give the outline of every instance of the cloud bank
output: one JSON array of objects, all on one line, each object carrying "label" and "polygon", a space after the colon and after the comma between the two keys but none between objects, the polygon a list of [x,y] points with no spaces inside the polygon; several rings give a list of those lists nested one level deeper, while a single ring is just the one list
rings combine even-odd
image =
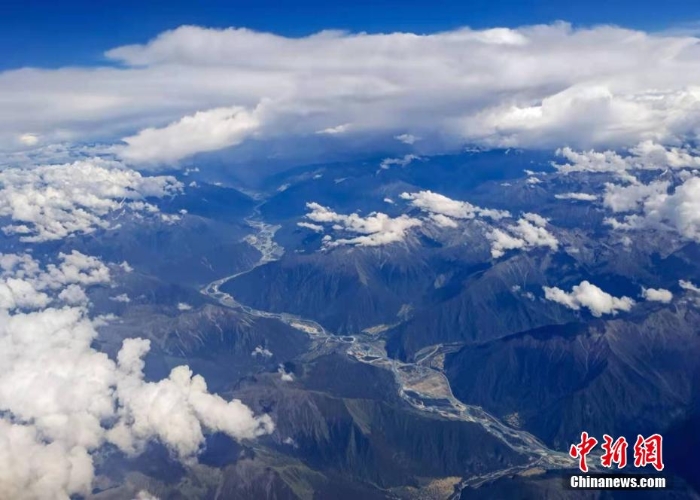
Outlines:
[{"label": "cloud bank", "polygon": [[584,172],[604,172],[622,174],[631,170],[654,170],[700,168],[700,158],[695,151],[687,147],[675,147],[665,146],[651,140],[646,140],[629,149],[625,154],[610,150],[600,151],[593,150],[583,151],[576,151],[569,147],[565,147],[557,150],[557,155],[564,159],[565,163],[554,163],[555,168],[561,173]]},{"label": "cloud bank", "polygon": [[[696,139],[700,117],[700,48],[695,37],[648,33],[609,26],[575,29],[563,22],[547,25],[473,30],[468,28],[423,35],[411,33],[372,34],[325,31],[296,39],[238,28],[216,29],[186,26],[162,33],[147,43],[114,48],[105,55],[116,64],[99,68],[20,69],[0,72],[0,115],[0,149],[8,151],[62,142],[125,141],[119,150],[127,161],[146,164],[169,163],[191,154],[236,145],[248,139],[302,141],[309,137],[336,141],[351,136],[385,137],[398,147],[448,149],[467,144],[537,148],[631,147],[646,141],[675,146]],[[257,153],[266,158],[268,150],[262,146]]]}]

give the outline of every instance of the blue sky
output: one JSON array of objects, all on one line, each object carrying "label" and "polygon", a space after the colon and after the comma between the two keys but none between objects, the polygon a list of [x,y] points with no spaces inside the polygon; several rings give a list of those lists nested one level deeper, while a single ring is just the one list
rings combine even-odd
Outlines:
[{"label": "blue sky", "polygon": [[106,49],[125,44],[143,42],[163,31],[186,23],[214,27],[238,26],[293,36],[298,36],[330,28],[372,32],[407,31],[422,33],[439,31],[467,25],[476,28],[499,26],[513,27],[528,24],[565,20],[577,25],[611,23],[638,29],[657,31],[700,20],[700,6],[693,0],[668,0],[663,3],[631,0],[562,2],[530,0],[506,0],[498,2],[484,0],[460,1],[434,0],[429,2],[409,0],[334,2],[319,0],[276,1],[272,0],[242,1],[204,0],[196,2],[181,0],[156,1],[132,0],[4,0],[0,7],[0,44],[3,56],[0,60],[0,69],[28,66],[52,67],[103,63],[102,54]]}]

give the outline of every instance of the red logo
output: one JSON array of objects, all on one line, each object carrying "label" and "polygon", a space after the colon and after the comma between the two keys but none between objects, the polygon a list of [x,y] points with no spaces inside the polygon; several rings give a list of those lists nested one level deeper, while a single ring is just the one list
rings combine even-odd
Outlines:
[{"label": "red logo", "polygon": [[[664,469],[662,453],[662,436],[657,434],[645,438],[639,434],[633,448],[634,456],[634,467],[640,467],[653,466],[658,472]],[[616,463],[617,469],[621,469],[627,466],[627,456],[628,444],[624,436],[614,439],[610,435],[604,434],[601,446],[604,452],[600,458],[601,467],[610,468]],[[580,443],[572,444],[569,451],[571,457],[579,459],[579,469],[584,473],[588,472],[587,457],[598,444],[598,440],[586,432],[582,432]]]},{"label": "red logo", "polygon": [[627,453],[628,443],[624,437],[620,437],[613,442],[613,438],[605,433],[604,436],[604,442],[601,446],[605,452],[601,457],[601,464],[603,467],[610,468],[613,463],[617,464],[617,468],[620,469],[624,468],[627,464]]},{"label": "red logo", "polygon": [[634,463],[635,467],[644,467],[651,464],[657,471],[661,471],[664,467],[662,455],[662,436],[658,434],[655,434],[645,439],[642,435],[638,435],[637,439],[634,446]]},{"label": "red logo", "polygon": [[598,442],[597,439],[588,436],[588,432],[581,432],[581,442],[577,445],[571,445],[569,453],[572,458],[579,458],[579,467],[581,471],[588,472],[588,468],[586,459],[587,455],[591,452]]}]

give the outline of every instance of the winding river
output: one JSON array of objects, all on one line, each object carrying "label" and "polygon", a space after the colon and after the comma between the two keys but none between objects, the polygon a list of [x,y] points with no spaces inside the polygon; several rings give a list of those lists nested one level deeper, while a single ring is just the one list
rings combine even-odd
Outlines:
[{"label": "winding river", "polygon": [[219,289],[223,284],[256,268],[281,258],[285,250],[274,241],[274,236],[279,227],[267,224],[260,218],[259,205],[246,221],[256,232],[245,239],[262,254],[260,258],[250,269],[217,280],[204,287],[201,292],[225,307],[237,310],[254,317],[273,318],[306,333],[312,340],[311,352],[329,349],[339,349],[361,362],[379,366],[392,372],[398,385],[399,396],[417,410],[437,414],[445,418],[475,423],[515,451],[529,458],[528,462],[522,465],[464,479],[455,489],[452,499],[459,498],[461,490],[468,487],[476,487],[503,476],[536,469],[550,470],[575,468],[575,463],[567,453],[551,450],[532,434],[506,425],[480,407],[464,404],[453,395],[448,379],[439,367],[438,358],[459,347],[454,345],[436,345],[422,350],[414,363],[404,362],[388,357],[383,341],[379,335],[363,332],[352,335],[337,336],[315,321],[287,313],[277,313],[255,309],[237,302],[235,298]]}]

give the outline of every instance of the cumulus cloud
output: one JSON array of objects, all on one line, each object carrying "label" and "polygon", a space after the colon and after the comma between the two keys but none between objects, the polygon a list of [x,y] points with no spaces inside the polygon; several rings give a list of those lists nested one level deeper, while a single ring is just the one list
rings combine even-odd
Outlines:
[{"label": "cumulus cloud", "polygon": [[648,139],[627,150],[625,155],[612,150],[600,151],[591,150],[578,152],[568,147],[558,149],[557,154],[565,159],[566,163],[554,165],[557,170],[563,173],[580,172],[599,172],[622,173],[629,170],[641,169],[648,170],[663,170],[667,168],[679,169],[700,167],[700,157],[691,149],[679,147],[667,147]]},{"label": "cumulus cloud", "polygon": [[507,250],[518,249],[529,249],[537,247],[548,247],[555,252],[558,248],[559,242],[555,236],[544,227],[548,224],[548,220],[538,214],[530,213],[526,213],[519,219],[515,225],[509,225],[502,228],[494,228],[487,236],[491,241],[491,254],[493,258],[498,258],[504,255]]},{"label": "cumulus cloud", "polygon": [[167,196],[177,193],[181,188],[180,183],[170,176],[145,176],[116,162],[94,158],[69,164],[39,166],[32,168],[11,168],[0,170],[0,218],[8,218],[12,223],[2,225],[4,233],[20,235],[23,242],[39,242],[60,239],[76,233],[89,233],[98,228],[107,228],[111,224],[104,218],[107,214],[120,210],[128,210],[134,212],[153,212],[159,210],[154,205],[144,202],[146,198]]},{"label": "cumulus cloud", "polygon": [[88,298],[84,290],[80,286],[75,284],[69,285],[58,294],[58,299],[64,303],[71,306],[87,305],[89,302]]},{"label": "cumulus cloud", "polygon": [[259,127],[260,122],[258,116],[260,110],[249,111],[241,107],[227,107],[198,112],[193,115],[185,117],[162,128],[149,128],[142,130],[137,134],[123,139],[127,146],[117,149],[117,155],[132,163],[156,163],[173,162],[200,152],[212,151],[239,144]]},{"label": "cumulus cloud", "polygon": [[149,440],[158,439],[183,461],[194,460],[204,441],[204,432],[223,432],[236,439],[249,439],[272,431],[274,427],[268,415],[257,416],[239,400],[228,401],[208,392],[203,378],[193,374],[186,365],[174,368],[167,379],[151,382],[143,379],[144,358],[150,347],[149,340],[126,339],[115,361],[93,347],[102,318],[89,318],[85,297],[85,287],[110,283],[109,268],[96,258],[74,251],[59,254],[59,262],[43,265],[28,254],[0,254],[0,290],[8,289],[15,293],[13,303],[8,303],[4,293],[0,291],[0,491],[10,498],[25,499],[68,498],[73,495],[89,495],[94,476],[93,454],[108,442],[126,454],[138,453]]},{"label": "cumulus cloud", "polygon": [[670,181],[655,181],[645,185],[639,183],[628,186],[607,185],[604,203],[615,212],[633,212],[620,220],[610,218],[606,221],[615,229],[628,230],[650,228],[672,230],[678,233],[683,237],[700,243],[700,177],[689,177],[670,193]]},{"label": "cumulus cloud", "polygon": [[638,210],[646,201],[653,197],[665,196],[670,186],[669,181],[656,181],[649,184],[634,183],[627,186],[623,186],[610,183],[606,183],[605,192],[603,199],[604,205],[609,208],[614,212],[630,212]]},{"label": "cumulus cloud", "polygon": [[670,303],[673,298],[673,293],[666,289],[642,288],[642,295],[646,300],[651,301],[655,301],[665,303]]},{"label": "cumulus cloud", "polygon": [[94,470],[91,458],[84,448],[78,447],[67,449],[59,443],[46,444],[34,426],[30,425],[15,424],[4,419],[0,419],[0,486],[5,497],[21,500],[33,500],[67,498],[71,494],[81,494],[86,495],[90,493]]},{"label": "cumulus cloud", "polygon": [[662,193],[647,200],[644,207],[645,217],[652,221],[668,221],[680,234],[689,239],[700,242],[700,178],[694,177],[688,179],[681,185],[677,187],[672,195],[666,195]]},{"label": "cumulus cloud", "polygon": [[131,301],[130,297],[125,293],[123,293],[113,297],[110,297],[110,300],[117,302],[124,303],[130,303]]},{"label": "cumulus cloud", "polygon": [[150,341],[142,339],[126,339],[118,355],[118,370],[122,376],[118,377],[116,386],[119,399],[119,422],[107,432],[107,437],[121,449],[129,453],[139,452],[150,439],[157,438],[176,453],[182,459],[192,459],[204,442],[203,428],[218,432],[223,432],[238,439],[250,439],[272,432],[274,426],[269,416],[254,417],[253,411],[238,400],[226,401],[219,396],[208,393],[205,380],[200,375],[194,375],[187,366],[179,366],[173,369],[168,378],[157,382],[145,382],[143,378],[143,358],[150,348]]},{"label": "cumulus cloud", "polygon": [[[12,310],[17,309],[36,309],[46,307],[55,299],[69,305],[87,304],[87,297],[81,287],[108,283],[110,279],[109,269],[99,260],[73,250],[70,254],[59,253],[60,265],[49,264],[45,270],[40,268],[39,263],[28,254],[0,254],[0,309]],[[60,290],[54,299],[50,293]]]},{"label": "cumulus cloud", "polygon": [[509,211],[490,209],[485,209],[471,204],[467,202],[454,200],[440,194],[428,190],[414,193],[408,193],[404,192],[400,196],[402,199],[410,201],[411,205],[420,209],[425,212],[429,213],[435,222],[442,226],[451,227],[457,227],[453,219],[472,219],[478,216],[499,220],[510,216]]},{"label": "cumulus cloud", "polygon": [[538,214],[534,213],[524,213],[522,217],[525,220],[533,224],[538,227],[545,227],[549,223],[549,219],[546,218]]},{"label": "cumulus cloud", "polygon": [[310,211],[305,217],[316,223],[323,224],[331,224],[334,230],[351,234],[359,234],[359,236],[333,239],[329,234],[324,237],[324,246],[329,247],[344,245],[361,246],[379,246],[399,242],[404,240],[409,229],[422,225],[421,220],[404,215],[394,218],[380,212],[373,212],[364,217],[357,214],[346,215],[337,213],[315,202],[305,204]]},{"label": "cumulus cloud", "polygon": [[587,281],[582,281],[580,284],[573,287],[571,292],[566,292],[558,287],[543,287],[546,299],[559,303],[573,310],[579,310],[583,307],[588,309],[593,316],[599,317],[605,314],[615,315],[620,311],[630,311],[635,302],[633,299],[624,296],[619,298],[613,296]]},{"label": "cumulus cloud", "polygon": [[38,291],[27,281],[10,278],[0,282],[0,308],[9,310],[18,309],[31,309],[46,306],[50,301],[49,297],[44,293]]},{"label": "cumulus cloud", "polygon": [[[181,157],[198,151],[233,145],[254,134],[260,138],[317,136],[316,131],[333,130],[341,124],[352,123],[352,130],[341,135],[386,133],[387,138],[409,134],[448,147],[472,144],[529,147],[624,147],[648,140],[664,144],[678,143],[681,137],[696,138],[700,73],[697,38],[654,34],[607,26],[577,29],[563,23],[546,25],[476,30],[465,28],[433,34],[398,33],[382,34],[323,32],[303,37],[286,37],[244,29],[210,29],[188,26],[162,33],[148,43],[114,48],[106,54],[115,64],[100,68],[74,67],[48,70],[24,69],[0,73],[0,93],[6,97],[0,105],[0,148],[24,147],[16,138],[30,130],[45,142],[111,140],[125,136],[132,142],[126,149],[138,161]],[[221,110],[242,109],[247,115],[268,97],[271,104],[263,117],[238,116]],[[136,133],[145,123],[149,132]],[[201,120],[195,119],[197,112],[207,113]]]}]

